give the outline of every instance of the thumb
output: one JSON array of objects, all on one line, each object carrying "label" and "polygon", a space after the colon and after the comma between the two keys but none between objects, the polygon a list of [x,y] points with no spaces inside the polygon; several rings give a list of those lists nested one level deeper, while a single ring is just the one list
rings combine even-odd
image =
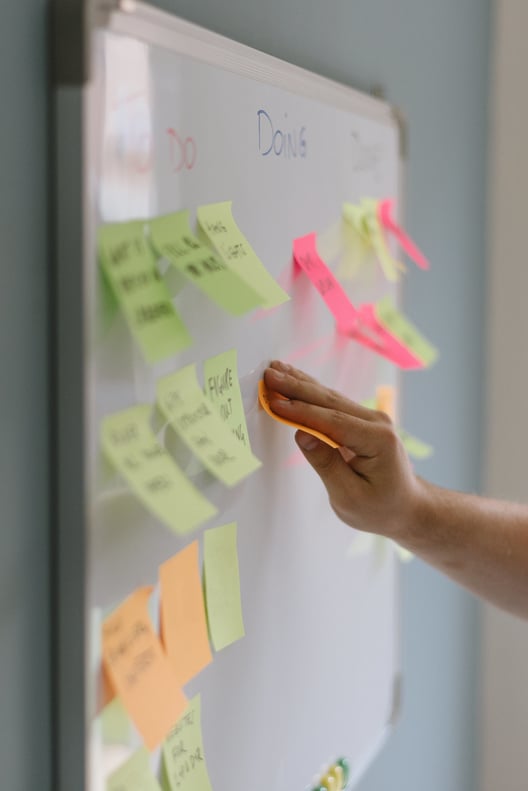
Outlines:
[{"label": "thumb", "polygon": [[331,501],[339,502],[343,498],[343,493],[350,484],[350,469],[342,457],[338,449],[333,448],[324,442],[301,430],[297,430],[295,437],[296,441],[304,456],[321,478],[327,489]]}]

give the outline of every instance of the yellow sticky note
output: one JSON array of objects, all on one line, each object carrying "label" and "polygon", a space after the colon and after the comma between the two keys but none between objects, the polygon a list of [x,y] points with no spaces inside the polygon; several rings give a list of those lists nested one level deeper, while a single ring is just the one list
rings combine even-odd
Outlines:
[{"label": "yellow sticky note", "polygon": [[140,221],[103,226],[99,231],[99,253],[101,266],[114,294],[122,309],[132,333],[141,348],[147,362],[153,363],[176,354],[190,344],[191,340],[186,328],[174,307],[167,286],[160,276],[153,253],[144,235],[144,223]]},{"label": "yellow sticky note", "polygon": [[368,232],[370,242],[378,258],[386,278],[393,283],[399,279],[400,272],[406,272],[405,265],[393,258],[387,243],[381,223],[378,216],[378,201],[371,199],[363,199],[361,203],[361,209],[363,213],[363,223]]},{"label": "yellow sticky note", "polygon": [[204,364],[204,388],[206,396],[219,412],[221,417],[241,444],[250,451],[250,446],[244,409],[242,397],[239,384],[237,362],[237,352],[235,348],[208,359]]},{"label": "yellow sticky note", "polygon": [[126,763],[110,775],[106,784],[106,791],[161,791],[160,786],[153,774],[150,768],[148,750],[144,747],[140,747],[130,758]]},{"label": "yellow sticky note", "polygon": [[143,504],[171,529],[178,533],[186,533],[207,520],[216,513],[216,509],[188,480],[156,438],[149,424],[151,406],[141,405],[104,418],[101,429],[101,439],[103,452],[111,463],[121,474]]},{"label": "yellow sticky note", "polygon": [[186,699],[178,684],[176,675],[163,651],[148,614],[148,598],[152,589],[145,587],[134,592],[113,612],[104,620],[102,634],[102,646],[103,662],[112,684],[118,694],[148,749],[153,750],[158,747],[186,707]]},{"label": "yellow sticky note", "polygon": [[161,631],[163,644],[174,669],[179,683],[183,686],[212,661],[212,657],[209,643],[199,563],[198,543],[195,541],[160,566],[161,604]]},{"label": "yellow sticky note", "polygon": [[267,309],[283,303],[289,300],[289,296],[277,283],[260,260],[246,238],[238,227],[232,215],[232,201],[200,206],[197,211],[198,222],[203,233],[228,267],[249,286],[257,292],[261,298],[260,304]]},{"label": "yellow sticky note", "polygon": [[201,704],[200,695],[196,695],[189,703],[184,714],[171,731],[163,746],[163,768],[167,786],[166,791],[212,791],[205,758],[201,722]]},{"label": "yellow sticky note", "polygon": [[116,697],[109,702],[101,712],[101,727],[102,739],[104,744],[128,744],[130,739],[131,730],[129,717],[127,712],[120,699]]},{"label": "yellow sticky note", "polygon": [[388,296],[376,303],[375,308],[376,317],[383,327],[396,337],[405,347],[427,367],[433,364],[438,355],[436,348],[429,343],[416,327],[401,314],[395,306],[390,296]]},{"label": "yellow sticky note", "polygon": [[204,568],[205,594],[209,629],[214,647],[219,651],[245,635],[241,602],[237,544],[237,526],[234,522],[220,527],[208,529],[204,534]]},{"label": "yellow sticky note", "polygon": [[212,249],[201,242],[190,230],[188,210],[156,218],[149,223],[151,241],[158,253],[164,257],[180,272],[222,308],[232,315],[241,315],[259,306],[262,301],[261,296],[233,271]]},{"label": "yellow sticky note", "polygon": [[228,486],[233,486],[260,467],[262,463],[241,445],[204,394],[197,380],[195,364],[191,364],[177,372],[158,381],[157,388],[157,402],[162,413],[181,438],[211,473]]},{"label": "yellow sticky note", "polygon": [[432,456],[434,450],[432,446],[413,436],[403,429],[399,429],[398,433],[407,452],[412,458],[419,460],[424,460]]},{"label": "yellow sticky note", "polygon": [[[333,448],[337,448],[340,446],[329,437],[318,431],[282,417],[272,411],[269,400],[270,396],[265,384],[264,380],[260,380],[258,386],[258,394],[259,402],[262,407],[270,417],[279,422],[292,427],[303,431],[314,436]],[[285,398],[277,393],[275,395],[279,398]]]}]

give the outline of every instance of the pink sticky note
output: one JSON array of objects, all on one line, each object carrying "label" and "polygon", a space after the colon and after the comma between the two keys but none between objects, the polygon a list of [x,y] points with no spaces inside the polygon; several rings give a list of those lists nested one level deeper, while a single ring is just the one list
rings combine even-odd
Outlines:
[{"label": "pink sticky note", "polygon": [[428,260],[423,254],[418,247],[405,231],[394,219],[392,213],[395,202],[391,199],[386,199],[379,202],[378,207],[378,217],[380,222],[384,228],[395,236],[399,244],[406,254],[422,269],[429,269],[430,265]]},{"label": "pink sticky note", "polygon": [[424,368],[424,363],[382,325],[375,314],[375,305],[369,303],[360,306],[358,325],[355,335],[362,343],[402,368],[407,370]]}]

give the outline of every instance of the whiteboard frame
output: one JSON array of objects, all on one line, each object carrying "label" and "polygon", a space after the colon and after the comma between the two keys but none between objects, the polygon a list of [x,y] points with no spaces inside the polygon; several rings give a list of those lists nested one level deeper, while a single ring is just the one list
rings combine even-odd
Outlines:
[{"label": "whiteboard frame", "polygon": [[[53,570],[53,734],[52,787],[57,791],[86,788],[89,771],[87,764],[89,733],[89,666],[90,662],[88,592],[89,481],[88,446],[90,392],[87,365],[89,340],[92,336],[95,298],[88,275],[96,254],[89,197],[91,190],[89,179],[91,156],[90,131],[95,120],[90,117],[90,84],[93,31],[101,28],[166,48],[250,78],[349,111],[398,129],[400,144],[400,208],[403,189],[403,161],[401,115],[386,102],[229,39],[150,6],[130,0],[118,0],[110,3],[55,0],[54,55],[61,59],[65,38],[80,26],[86,52],[77,53],[75,62],[84,55],[86,68],[72,70],[68,63],[55,62],[55,73],[52,154],[55,176],[53,200],[54,213],[53,264],[51,293],[53,390],[52,395],[52,517],[54,537]],[[377,745],[353,773],[351,784],[356,783],[382,746],[399,713],[401,693],[401,673],[394,677],[393,711]]]}]

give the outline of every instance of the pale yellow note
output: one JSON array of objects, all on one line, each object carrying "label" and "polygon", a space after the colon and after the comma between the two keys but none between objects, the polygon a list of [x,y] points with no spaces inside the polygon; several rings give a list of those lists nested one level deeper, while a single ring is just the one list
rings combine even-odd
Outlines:
[{"label": "pale yellow note", "polygon": [[100,715],[102,739],[104,744],[128,744],[130,739],[131,731],[131,723],[127,712],[120,699],[116,697],[105,706]]},{"label": "pale yellow note", "polygon": [[394,304],[391,297],[389,295],[375,304],[375,313],[376,317],[383,327],[393,335],[418,359],[427,367],[434,363],[438,355],[437,349],[431,344],[427,340],[413,324],[404,317]]},{"label": "pale yellow note", "polygon": [[148,601],[152,588],[145,587],[137,590],[104,620],[102,632],[102,652],[104,665],[113,686],[130,716],[148,749],[153,751],[164,740],[170,729],[185,709],[187,703],[170,663],[163,651],[160,641],[154,630],[148,614]]},{"label": "pale yellow note", "polygon": [[204,385],[205,393],[210,402],[215,405],[221,417],[231,430],[239,442],[246,448],[250,450],[250,446],[242,397],[239,384],[237,362],[237,349],[232,349],[207,360],[204,364]]},{"label": "pale yellow note", "polygon": [[204,575],[206,603],[209,629],[214,647],[217,652],[243,637],[245,633],[242,612],[237,545],[237,526],[235,522],[204,531]]},{"label": "pale yellow note", "polygon": [[290,297],[277,283],[257,256],[250,243],[238,227],[233,217],[231,201],[205,205],[198,208],[197,215],[200,228],[207,239],[230,269],[261,296],[261,305],[266,308],[270,308],[288,301]]},{"label": "pale yellow note", "polygon": [[142,503],[165,524],[177,533],[186,533],[206,521],[216,513],[216,509],[188,480],[156,438],[149,424],[151,409],[150,405],[140,405],[104,418],[101,429],[101,439],[103,452],[110,462],[122,475]]},{"label": "pale yellow note", "polygon": [[191,339],[181,319],[174,308],[169,291],[157,268],[154,255],[144,236],[144,224],[141,220],[135,222],[106,225],[99,230],[99,253],[101,266],[113,292],[122,309],[132,333],[141,348],[147,362],[153,363],[176,354],[191,343]]},{"label": "pale yellow note", "polygon": [[188,682],[213,660],[209,644],[201,578],[199,566],[199,543],[195,541],[160,566],[161,604],[161,626],[162,640],[179,682],[183,686]]},{"label": "pale yellow note", "polygon": [[161,791],[160,786],[153,774],[150,768],[148,751],[145,747],[141,747],[129,758],[127,762],[109,776],[106,785],[106,791]]},{"label": "pale yellow note", "polygon": [[371,199],[363,199],[361,202],[361,209],[363,213],[363,223],[368,232],[370,242],[378,258],[386,278],[393,283],[398,280],[401,272],[405,272],[406,268],[404,264],[394,258],[390,252],[378,214],[378,201]]},{"label": "pale yellow note", "polygon": [[195,364],[191,364],[177,372],[158,381],[157,388],[157,402],[162,413],[181,438],[201,461],[208,470],[226,485],[233,486],[260,467],[261,463],[255,456],[241,445],[204,394],[197,380]]},{"label": "pale yellow note", "polygon": [[200,695],[196,695],[189,703],[188,708],[172,730],[163,745],[163,766],[166,791],[212,791],[205,758],[201,722],[201,702]]},{"label": "pale yellow note", "polygon": [[413,436],[403,429],[399,429],[398,433],[409,456],[417,460],[424,460],[431,457],[434,451],[433,447],[429,444]]}]

